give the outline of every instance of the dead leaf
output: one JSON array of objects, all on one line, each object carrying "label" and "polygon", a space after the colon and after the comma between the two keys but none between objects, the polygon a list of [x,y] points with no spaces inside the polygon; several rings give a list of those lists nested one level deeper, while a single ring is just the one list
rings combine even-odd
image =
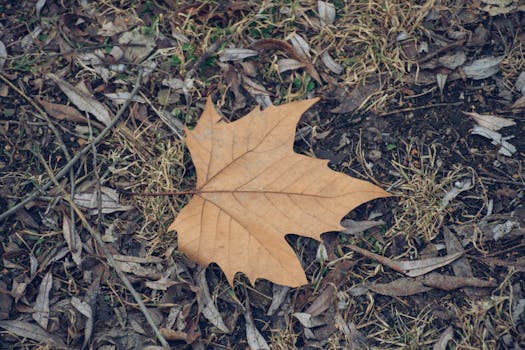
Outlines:
[{"label": "dead leaf", "polygon": [[525,11],[525,5],[522,1],[518,0],[483,0],[484,5],[480,8],[484,11],[488,12],[490,16],[495,16],[503,14],[506,14],[518,11]]},{"label": "dead leaf", "polygon": [[377,226],[386,224],[385,223],[385,222],[381,220],[377,221],[356,221],[349,219],[345,219],[347,220],[343,220],[342,225],[346,228],[342,231],[348,234],[356,234],[360,233]]},{"label": "dead leaf", "polygon": [[371,96],[378,91],[380,87],[377,82],[372,82],[370,83],[360,84],[349,93],[341,89],[338,93],[337,99],[339,100],[340,104],[336,107],[331,110],[332,113],[337,113],[341,114],[346,113],[351,113],[362,107]]},{"label": "dead leaf", "polygon": [[20,337],[25,338],[31,339],[41,343],[47,344],[56,349],[69,349],[69,347],[65,344],[63,340],[56,335],[45,331],[39,326],[28,322],[15,320],[2,320],[0,323],[0,327],[5,329],[6,331],[11,332],[15,334]]},{"label": "dead leaf", "polygon": [[484,58],[473,61],[470,65],[463,66],[463,70],[466,77],[471,79],[478,80],[485,79],[495,74],[500,71],[499,64],[503,59],[505,57],[503,56],[496,57],[494,56]]},{"label": "dead leaf", "polygon": [[202,311],[202,313],[206,319],[221,331],[225,333],[230,333],[230,331],[225,324],[223,319],[211,297],[206,279],[205,273],[205,269],[201,269],[201,271],[197,273],[196,280],[198,290],[196,290],[198,304]]},{"label": "dead leaf", "polygon": [[49,294],[51,290],[52,286],[52,276],[51,272],[47,272],[42,280],[39,288],[39,292],[37,296],[33,310],[32,317],[42,328],[46,329],[48,325],[50,308],[49,310]]},{"label": "dead leaf", "polygon": [[461,252],[456,253],[441,257],[436,257],[424,259],[407,261],[396,261],[397,265],[407,272],[404,273],[408,276],[413,277],[423,275],[436,269],[440,267],[445,266],[449,264],[461,256],[462,256]]},{"label": "dead leaf", "polygon": [[334,24],[336,12],[334,4],[324,1],[319,1],[317,2],[318,6],[318,11],[320,19],[321,25]]},{"label": "dead leaf", "polygon": [[416,279],[404,277],[388,283],[375,283],[369,286],[369,289],[377,293],[390,296],[407,296],[416,294],[428,291],[432,289],[431,287],[425,285],[420,281]]},{"label": "dead leaf", "polygon": [[502,128],[517,125],[513,120],[493,115],[481,114],[474,112],[462,112],[466,115],[472,117],[479,126],[495,131],[496,131]]},{"label": "dead leaf", "polygon": [[67,96],[71,102],[77,106],[81,110],[89,113],[96,117],[99,121],[105,125],[107,125],[111,122],[112,118],[110,113],[103,104],[91,97],[86,93],[64,81],[57,76],[51,73],[47,73],[46,77],[54,81]]},{"label": "dead leaf", "polygon": [[219,61],[222,62],[234,61],[241,60],[245,58],[256,56],[260,53],[259,52],[255,50],[243,48],[228,48],[223,50],[223,51],[219,53]]},{"label": "dead leaf", "polygon": [[255,109],[246,116],[232,123],[224,123],[209,98],[204,111],[194,130],[186,130],[186,141],[194,162],[197,174],[196,194],[182,210],[169,228],[178,232],[179,248],[190,258],[203,265],[215,262],[222,268],[231,285],[236,272],[243,271],[253,283],[258,278],[265,278],[279,284],[296,287],[307,283],[304,272],[294,252],[283,237],[287,234],[296,233],[319,240],[321,233],[343,229],[339,222],[348,211],[369,200],[390,196],[385,191],[365,181],[356,179],[329,169],[324,161],[293,153],[295,130],[300,117],[317,99],[295,102],[276,107],[272,105],[263,111]]},{"label": "dead leaf", "polygon": [[2,71],[4,66],[7,59],[7,51],[5,46],[3,42],[1,40],[0,43],[0,72]]},{"label": "dead leaf", "polygon": [[129,92],[117,92],[115,93],[108,93],[104,94],[105,96],[116,104],[121,105],[119,104],[123,104],[128,100],[139,103],[146,103],[145,99],[140,96],[134,96],[130,99],[131,93]]},{"label": "dead leaf", "polygon": [[48,102],[37,97],[36,99],[39,104],[43,106],[45,111],[51,116],[59,120],[65,120],[73,122],[81,123],[86,124],[87,122],[87,118],[79,112],[76,108],[69,106]]},{"label": "dead leaf", "polygon": [[334,73],[339,75],[340,74],[344,71],[344,68],[338,63],[334,60],[328,52],[324,52],[321,56],[322,61],[328,69]]},{"label": "dead leaf", "polygon": [[464,277],[445,275],[435,272],[433,272],[423,277],[421,281],[426,286],[448,291],[460,288],[467,287],[495,287],[498,285],[494,282],[484,280],[473,277]]},{"label": "dead leaf", "polygon": [[145,284],[148,288],[155,290],[161,290],[165,291],[170,287],[178,283],[172,280],[167,276],[162,276],[161,278],[155,281],[146,281]]},{"label": "dead leaf", "polygon": [[453,330],[452,326],[449,326],[440,336],[437,342],[433,345],[433,350],[445,350],[447,349],[447,345],[453,338],[454,331]]},{"label": "dead leaf", "polygon": [[[465,253],[462,245],[458,238],[452,232],[447,226],[443,226],[443,233],[445,241],[446,249],[449,254],[458,253]],[[455,276],[464,277],[474,277],[471,265],[467,257],[463,256],[455,261],[451,265]],[[469,297],[474,297],[476,293],[474,289],[469,288],[463,290]]]},{"label": "dead leaf", "polygon": [[[268,344],[264,338],[260,333],[256,327],[252,317],[250,308],[248,306],[244,315],[246,322],[246,335],[248,343],[250,349],[265,350],[271,350]],[[249,304],[249,301],[246,302]]]},{"label": "dead leaf", "polygon": [[296,50],[293,46],[282,40],[278,39],[261,39],[250,45],[253,49],[261,51],[266,50],[279,50],[283,52],[290,57],[301,62],[305,64],[305,71],[313,77],[317,82],[321,84],[322,82],[320,77],[309,58],[304,56]]},{"label": "dead leaf", "polygon": [[146,35],[142,33],[143,27],[138,27],[133,30],[128,32],[123,33],[118,40],[119,44],[125,47],[124,51],[124,55],[127,59],[133,63],[138,64],[145,60],[148,55],[152,52],[156,44],[155,43],[154,37],[150,35]]},{"label": "dead leaf", "polygon": [[294,70],[305,67],[304,63],[294,59],[288,58],[284,59],[280,59],[277,61],[277,65],[279,73],[282,73],[290,70]]},{"label": "dead leaf", "polygon": [[70,252],[73,260],[79,267],[82,261],[81,255],[82,251],[82,242],[78,233],[72,225],[71,220],[65,213],[63,216],[63,226],[62,224],[64,238],[67,243]]},{"label": "dead leaf", "polygon": [[476,125],[471,129],[471,134],[478,135],[485,137],[492,141],[491,143],[499,147],[498,152],[500,154],[510,157],[517,151],[516,147],[507,141],[509,139],[513,137],[503,137],[503,135],[498,132]]},{"label": "dead leaf", "polygon": [[509,106],[506,107],[505,110],[515,111],[516,110],[520,110],[524,108],[525,106],[525,95],[524,95],[519,98],[513,103]]},{"label": "dead leaf", "polygon": [[290,288],[285,286],[281,286],[277,284],[273,284],[272,289],[272,302],[266,314],[268,316],[272,316],[279,308],[284,302],[287,296],[290,289]]},{"label": "dead leaf", "polygon": [[[102,213],[112,213],[118,211],[126,211],[134,208],[130,206],[121,205],[119,201],[119,196],[117,190],[103,186],[100,188],[101,204],[101,209]],[[75,193],[74,198],[74,202],[79,206],[85,208],[92,209],[91,213],[93,214],[97,212],[98,208],[98,203],[96,187],[92,186],[89,190],[84,191],[80,193]]]},{"label": "dead leaf", "polygon": [[299,55],[305,59],[308,59],[310,56],[310,52],[311,48],[310,46],[303,37],[296,33],[293,33],[289,38],[290,41],[295,50]]}]

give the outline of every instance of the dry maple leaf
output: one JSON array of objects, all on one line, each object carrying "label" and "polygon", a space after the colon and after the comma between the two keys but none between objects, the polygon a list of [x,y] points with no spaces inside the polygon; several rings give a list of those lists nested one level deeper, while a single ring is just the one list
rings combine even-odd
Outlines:
[{"label": "dry maple leaf", "polygon": [[387,192],[374,185],[332,170],[327,167],[328,160],[321,160],[298,154],[293,151],[295,131],[300,116],[319,99],[306,100],[278,106],[271,106],[262,111],[257,108],[244,117],[232,123],[222,121],[209,97],[204,110],[194,130],[186,130],[186,141],[196,169],[197,177],[196,191],[190,201],[181,211],[168,230],[177,230],[179,248],[191,259],[205,266],[212,262],[220,265],[231,285],[236,272],[244,272],[252,283],[258,278],[264,278],[279,284],[296,287],[307,283],[306,276],[294,251],[284,238],[286,234],[298,234],[319,240],[323,232],[343,230],[339,220],[351,210],[363,203],[376,198],[390,196]]}]

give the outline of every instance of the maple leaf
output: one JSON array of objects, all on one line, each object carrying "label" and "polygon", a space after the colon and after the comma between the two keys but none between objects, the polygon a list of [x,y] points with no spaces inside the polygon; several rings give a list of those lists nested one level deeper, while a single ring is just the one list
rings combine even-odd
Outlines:
[{"label": "maple leaf", "polygon": [[197,177],[196,191],[189,202],[181,211],[168,230],[177,230],[179,248],[191,259],[205,266],[212,262],[220,265],[231,285],[237,272],[244,272],[252,283],[258,278],[264,278],[279,284],[294,287],[308,283],[305,274],[295,253],[285,239],[286,234],[298,234],[320,240],[323,232],[343,230],[340,221],[344,215],[361,204],[372,199],[390,196],[387,192],[372,184],[329,169],[326,161],[294,153],[293,146],[296,126],[302,114],[319,99],[311,99],[277,106],[271,106],[262,111],[258,108],[235,122],[225,123],[208,97],[204,112],[193,131],[186,129],[186,141],[196,169]]}]

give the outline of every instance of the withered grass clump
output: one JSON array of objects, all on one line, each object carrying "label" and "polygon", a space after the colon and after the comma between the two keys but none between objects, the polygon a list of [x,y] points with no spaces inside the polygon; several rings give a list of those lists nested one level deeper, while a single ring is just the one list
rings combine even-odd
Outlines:
[{"label": "withered grass clump", "polygon": [[406,143],[404,160],[392,161],[393,167],[397,173],[399,180],[393,185],[392,194],[400,199],[394,214],[394,224],[387,232],[388,236],[402,235],[409,240],[416,238],[431,241],[437,236],[445,218],[448,212],[452,212],[453,208],[444,202],[445,195],[456,185],[466,181],[472,181],[472,170],[457,168],[444,173],[441,160],[437,156],[438,152],[435,145],[427,146],[418,146],[414,144]]}]

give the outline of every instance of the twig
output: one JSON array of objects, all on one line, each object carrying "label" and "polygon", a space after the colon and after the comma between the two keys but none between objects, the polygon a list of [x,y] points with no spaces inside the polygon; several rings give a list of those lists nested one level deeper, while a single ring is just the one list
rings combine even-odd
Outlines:
[{"label": "twig", "polygon": [[377,261],[383,265],[387,266],[398,272],[405,274],[407,272],[399,266],[394,260],[384,257],[361,248],[352,244],[347,244],[346,246],[356,252],[364,256]]},{"label": "twig", "polygon": [[[133,98],[137,93],[140,87],[140,83],[142,76],[142,70],[140,70],[133,90],[114,118],[106,127],[92,142],[88,144],[71,159],[62,169],[62,170],[55,175],[55,179],[59,180],[67,174],[68,172],[77,161],[92,149],[90,145],[94,144],[95,145],[102,141],[109,132],[118,122],[120,118],[131,103]],[[37,197],[44,191],[48,190],[53,184],[52,180],[45,183],[39,190],[35,191],[24,199],[0,215],[0,221],[6,218]]]},{"label": "twig", "polygon": [[463,104],[463,102],[456,102],[452,103],[440,103],[425,105],[424,106],[410,107],[402,109],[395,110],[379,114],[380,117],[401,113],[419,110],[433,108],[437,107],[454,106]]},{"label": "twig", "polygon": [[159,340],[163,347],[169,349],[169,345],[160,332],[153,319],[149,311],[142,300],[140,296],[136,291],[123,271],[119,268],[110,252],[103,241],[102,242],[101,234],[90,225],[83,213],[74,202],[72,198],[59,183],[53,172],[39,151],[37,155],[40,161],[45,168],[52,182],[63,194],[64,198],[74,210],[84,226],[102,250],[109,264],[115,271],[135,300],[147,321],[153,330],[158,340]]}]

